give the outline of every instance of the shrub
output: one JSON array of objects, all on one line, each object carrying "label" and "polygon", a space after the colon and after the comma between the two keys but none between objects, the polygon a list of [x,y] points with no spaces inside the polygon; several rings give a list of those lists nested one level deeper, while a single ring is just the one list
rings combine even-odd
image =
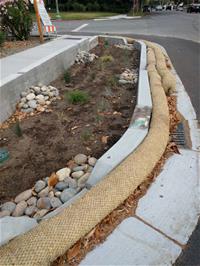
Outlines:
[{"label": "shrub", "polygon": [[84,103],[88,102],[89,98],[89,95],[85,92],[79,90],[75,90],[67,93],[67,98],[69,102],[73,104]]},{"label": "shrub", "polygon": [[85,12],[86,11],[86,7],[82,4],[80,4],[76,2],[75,1],[72,5],[73,10],[76,11],[81,12]]},{"label": "shrub", "polygon": [[115,59],[110,55],[105,55],[101,57],[100,58],[103,63],[111,62]]},{"label": "shrub", "polygon": [[28,4],[23,0],[9,0],[5,1],[5,0],[0,2],[0,15],[2,18],[1,23],[3,28],[9,33],[10,33],[19,40],[26,40],[29,38],[32,27],[32,18],[30,13],[29,10]]},{"label": "shrub", "polygon": [[64,75],[64,79],[66,83],[70,83],[71,81],[71,75],[69,71],[66,71]]},{"label": "shrub", "polygon": [[0,31],[0,47],[2,47],[5,41],[5,33],[2,31]]}]

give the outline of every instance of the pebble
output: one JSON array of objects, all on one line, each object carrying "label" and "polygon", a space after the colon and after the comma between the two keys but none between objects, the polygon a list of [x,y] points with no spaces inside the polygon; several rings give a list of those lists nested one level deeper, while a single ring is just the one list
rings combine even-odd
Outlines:
[{"label": "pebble", "polygon": [[47,197],[43,197],[39,199],[38,199],[37,203],[37,207],[40,209],[48,209],[48,211],[51,207],[50,199]]},{"label": "pebble", "polygon": [[64,168],[63,168],[57,171],[56,174],[58,177],[59,181],[63,181],[65,178],[69,177],[69,176],[71,172],[70,168],[66,168],[68,167]]},{"label": "pebble", "polygon": [[45,108],[41,106],[38,106],[37,109],[38,112],[44,112],[45,110]]},{"label": "pebble", "polygon": [[29,216],[33,216],[38,210],[38,208],[37,207],[32,205],[33,206],[28,206],[25,210],[25,215]]},{"label": "pebble", "polygon": [[48,210],[46,209],[42,209],[38,211],[37,211],[35,215],[34,214],[33,218],[38,219],[42,217],[47,213],[48,213]]},{"label": "pebble", "polygon": [[30,190],[27,190],[21,193],[16,197],[14,201],[16,202],[14,203],[19,203],[19,202],[28,200],[32,195],[32,189],[28,189]]},{"label": "pebble", "polygon": [[17,204],[15,209],[13,213],[12,212],[12,216],[17,217],[22,216],[24,214],[26,207],[27,209],[27,205],[26,201],[22,200],[24,201],[22,201]]},{"label": "pebble", "polygon": [[98,160],[94,157],[90,157],[88,160],[89,165],[91,166],[95,166],[95,165],[97,161]]},{"label": "pebble", "polygon": [[56,191],[55,194],[56,197],[60,197],[61,193],[60,191]]},{"label": "pebble", "polygon": [[21,92],[21,97],[26,97],[27,96],[27,92]]},{"label": "pebble", "polygon": [[27,200],[27,203],[29,206],[33,206],[31,205],[36,206],[37,200],[37,198],[33,196],[32,198],[31,196],[31,198]]},{"label": "pebble", "polygon": [[42,86],[41,89],[42,92],[44,92],[48,89],[47,88],[46,86]]},{"label": "pebble", "polygon": [[93,167],[91,166],[89,166],[87,170],[88,173],[91,173],[93,171]]},{"label": "pebble", "polygon": [[78,181],[78,187],[82,187],[81,188],[85,187],[85,183],[86,183],[90,175],[90,173],[87,173],[83,175]]},{"label": "pebble", "polygon": [[51,101],[46,101],[46,104],[49,105],[51,104]]},{"label": "pebble", "polygon": [[37,102],[35,100],[32,100],[28,101],[28,104],[30,108],[36,109],[37,107]]},{"label": "pebble", "polygon": [[68,187],[68,183],[66,182],[60,181],[62,182],[58,182],[55,187],[57,190],[61,191]]},{"label": "pebble", "polygon": [[64,203],[70,199],[76,194],[76,190],[72,188],[67,188],[69,189],[65,189],[61,194],[60,197],[62,202]]},{"label": "pebble", "polygon": [[34,99],[36,98],[34,97],[36,97],[34,93],[29,93],[26,97],[27,100],[30,101]]},{"label": "pebble", "polygon": [[74,172],[71,174],[73,178],[78,179],[85,174],[84,173],[83,171],[76,171],[78,172]]},{"label": "pebble", "polygon": [[49,198],[53,198],[54,196],[54,192],[52,191],[50,191],[48,195]]},{"label": "pebble", "polygon": [[33,87],[34,91],[38,94],[40,93],[40,87],[35,87],[37,86]]},{"label": "pebble", "polygon": [[34,187],[34,188],[37,193],[40,192],[44,187],[45,189],[46,183],[44,181],[40,180],[38,181],[37,181]]},{"label": "pebble", "polygon": [[28,104],[24,104],[23,107],[25,109],[27,109],[29,107]]},{"label": "pebble", "polygon": [[70,176],[68,179],[68,182],[69,188],[77,188],[78,184],[77,186],[77,181],[76,180],[71,178]]},{"label": "pebble", "polygon": [[74,167],[72,170],[73,172],[82,171],[86,171],[88,169],[88,165],[86,163],[85,165],[79,166]]},{"label": "pebble", "polygon": [[38,195],[40,198],[48,196],[49,191],[49,187],[47,187],[45,188],[38,193]]},{"label": "pebble", "polygon": [[[32,108],[26,108],[28,109],[21,109],[22,112],[30,113],[34,111],[33,110]],[[22,107],[24,108],[24,106]],[[27,104],[27,106],[28,106],[28,105]]]},{"label": "pebble", "polygon": [[44,100],[44,95],[40,94],[36,96],[36,99],[39,100]]},{"label": "pebble", "polygon": [[1,211],[9,211],[10,214],[15,210],[16,206],[16,204],[15,203],[10,201],[11,202],[8,202],[4,203],[1,207]]},{"label": "pebble", "polygon": [[79,164],[79,165],[83,164],[87,162],[87,156],[84,154],[79,154],[75,156],[74,159],[75,163]]},{"label": "pebble", "polygon": [[62,204],[62,202],[60,201],[61,200],[56,197],[52,197],[50,200],[50,201],[52,208],[56,208],[61,206]]},{"label": "pebble", "polygon": [[6,216],[10,216],[10,212],[7,210],[2,210],[4,211],[0,211],[0,218],[2,218]]}]

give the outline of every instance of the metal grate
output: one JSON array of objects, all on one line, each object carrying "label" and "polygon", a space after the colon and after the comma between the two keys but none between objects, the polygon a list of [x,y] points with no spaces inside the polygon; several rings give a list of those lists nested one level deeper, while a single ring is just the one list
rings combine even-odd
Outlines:
[{"label": "metal grate", "polygon": [[177,127],[176,131],[171,134],[172,140],[179,146],[186,146],[186,142],[185,138],[184,127],[182,123],[179,123],[177,126]]}]

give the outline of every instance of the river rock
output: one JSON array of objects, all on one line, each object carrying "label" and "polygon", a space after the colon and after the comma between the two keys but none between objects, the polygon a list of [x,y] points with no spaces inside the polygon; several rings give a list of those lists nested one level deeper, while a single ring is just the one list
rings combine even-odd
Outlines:
[{"label": "river rock", "polygon": [[94,157],[90,157],[88,160],[89,165],[91,166],[95,166],[95,165],[97,161],[98,160]]},{"label": "river rock", "polygon": [[60,181],[62,182],[58,182],[55,187],[55,189],[56,189],[60,191],[61,191],[67,188],[68,187],[68,183],[66,182]]},{"label": "river rock", "polygon": [[66,167],[67,168],[63,168],[57,171],[56,174],[58,177],[59,181],[63,181],[65,178],[69,177],[69,176],[71,172],[70,168]]},{"label": "river rock", "polygon": [[29,103],[28,104],[30,108],[35,109],[36,109],[37,105],[37,102],[35,100],[31,100],[27,102]]},{"label": "river rock", "polygon": [[43,92],[47,91],[48,88],[46,86],[42,86],[41,89],[42,93]]},{"label": "river rock", "polygon": [[61,193],[61,191],[56,191],[55,194],[56,197],[60,197]]},{"label": "river rock", "polygon": [[33,206],[28,206],[25,210],[25,215],[29,216],[33,216],[38,210],[38,208],[37,207],[32,205]]},{"label": "river rock", "polygon": [[33,86],[33,89],[38,96],[40,92],[40,87],[35,86],[34,88]]},{"label": "river rock", "polygon": [[63,204],[62,203],[59,198],[55,197],[51,197],[53,198],[50,198],[50,202],[52,207],[55,208],[59,207]]},{"label": "river rock", "polygon": [[0,211],[0,218],[7,217],[5,216],[10,216],[10,211],[6,210],[2,210],[4,211]]},{"label": "river rock", "polygon": [[85,185],[85,184],[87,181],[90,175],[90,173],[87,173],[83,175],[78,181],[78,187],[79,187],[83,188]]},{"label": "river rock", "polygon": [[85,174],[84,173],[83,171],[76,171],[78,172],[74,172],[71,174],[73,178],[78,179]]},{"label": "river rock", "polygon": [[42,210],[37,211],[33,217],[33,218],[38,219],[42,218],[45,214],[47,214],[49,210],[45,209],[40,209]]},{"label": "river rock", "polygon": [[40,209],[48,209],[48,211],[51,207],[50,199],[47,197],[43,197],[39,199],[38,199],[37,203],[37,207]]},{"label": "river rock", "polygon": [[15,203],[10,201],[11,202],[7,202],[2,205],[1,208],[2,211],[9,211],[10,213],[10,214],[15,210],[16,204]]},{"label": "river rock", "polygon": [[88,173],[91,173],[93,171],[93,167],[91,166],[89,166],[87,170]]},{"label": "river rock", "polygon": [[48,195],[49,199],[50,198],[54,197],[54,192],[52,191],[50,191]]},{"label": "river rock", "polygon": [[36,206],[37,200],[37,198],[33,196],[32,198],[31,196],[31,198],[27,200],[27,203],[29,206],[33,206],[31,205]]},{"label": "river rock", "polygon": [[40,94],[36,96],[36,99],[39,100],[44,100],[44,95]]},{"label": "river rock", "polygon": [[77,188],[78,184],[77,186],[77,181],[74,179],[70,177],[68,177],[67,180],[69,187],[70,188]]},{"label": "river rock", "polygon": [[49,191],[49,187],[47,187],[45,188],[38,193],[38,195],[40,198],[48,196]]},{"label": "river rock", "polygon": [[34,219],[24,216],[22,217],[5,217],[1,219],[0,220],[0,226],[1,230],[0,239],[0,245],[2,245],[6,243],[13,238],[32,229],[33,228],[38,225],[37,221]]},{"label": "river rock", "polygon": [[36,97],[34,93],[29,93],[26,97],[27,100],[30,101],[34,99],[36,98],[34,97]]},{"label": "river rock", "polygon": [[21,193],[16,197],[14,201],[16,202],[14,203],[19,203],[19,202],[28,200],[32,195],[32,190],[30,189],[28,190],[27,190]]},{"label": "river rock", "polygon": [[[26,109],[21,109],[22,112],[29,113],[33,112],[33,109],[32,108],[28,108]],[[25,108],[24,105],[23,108]]]},{"label": "river rock", "polygon": [[25,210],[27,207],[27,203],[24,201],[22,201],[17,204],[15,209],[13,213],[12,214],[13,217],[18,217],[23,215],[25,211]]},{"label": "river rock", "polygon": [[86,163],[85,165],[79,166],[74,167],[72,170],[73,172],[82,171],[86,171],[88,167],[88,166]]},{"label": "river rock", "polygon": [[69,189],[65,189],[61,194],[60,197],[62,202],[64,203],[70,199],[76,194],[76,190],[72,188],[67,188]]},{"label": "river rock", "polygon": [[34,188],[37,193],[41,191],[41,190],[45,188],[46,184],[44,181],[40,180],[38,180],[35,185]]},{"label": "river rock", "polygon": [[74,159],[75,163],[77,163],[79,165],[83,164],[87,162],[87,156],[84,154],[79,154],[75,156]]},{"label": "river rock", "polygon": [[21,92],[21,97],[23,98],[27,96],[27,92]]}]

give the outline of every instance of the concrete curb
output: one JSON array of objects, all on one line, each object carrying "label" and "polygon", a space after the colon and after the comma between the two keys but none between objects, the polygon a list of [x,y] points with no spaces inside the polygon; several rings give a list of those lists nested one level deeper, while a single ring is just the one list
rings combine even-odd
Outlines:
[{"label": "concrete curb", "polygon": [[[149,124],[152,108],[152,101],[150,92],[150,88],[148,78],[148,74],[146,68],[146,46],[144,42],[138,41],[141,46],[140,64],[139,71],[138,93],[137,98],[137,104],[134,111],[129,127],[117,143],[116,143],[105,153],[98,160],[87,182],[87,188],[90,188],[95,185],[109,173],[119,164],[140,145],[148,133],[149,128]],[[115,37],[111,37],[102,35],[102,37],[113,44],[113,42],[120,41],[119,36],[116,40]],[[125,43],[123,44],[128,44],[125,38],[121,39]]]},{"label": "concrete curb", "polygon": [[[131,154],[103,180],[101,181],[80,199],[66,209],[59,215],[41,223],[34,229],[24,235],[13,240],[8,244],[4,246],[0,249],[1,264],[5,265],[15,264],[13,265],[27,264],[27,262],[32,265],[34,264],[47,265],[57,257],[62,254],[106,216],[130,195],[152,170],[155,165],[162,155],[167,145],[169,134],[169,116],[166,98],[164,90],[156,87],[152,87],[153,111],[149,133],[141,145],[137,148],[135,152]],[[142,160],[143,165],[140,164]]]}]

